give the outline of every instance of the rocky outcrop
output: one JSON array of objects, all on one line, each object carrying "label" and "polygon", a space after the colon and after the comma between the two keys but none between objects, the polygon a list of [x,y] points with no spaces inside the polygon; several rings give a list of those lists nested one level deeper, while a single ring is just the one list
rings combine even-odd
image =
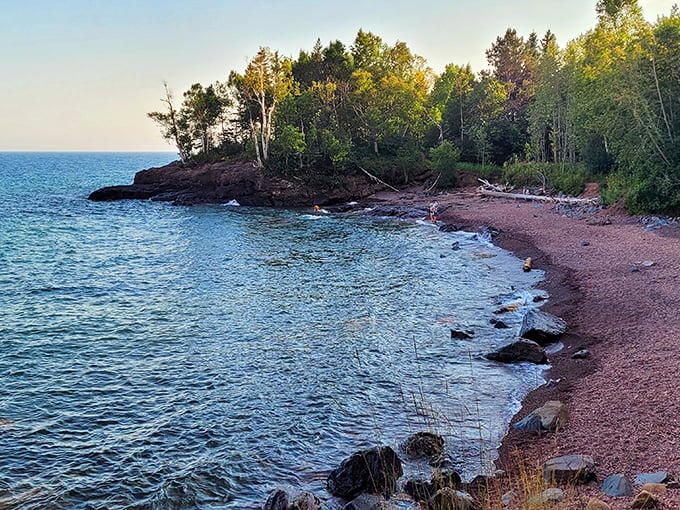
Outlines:
[{"label": "rocky outcrop", "polygon": [[555,316],[536,309],[531,309],[525,315],[521,324],[519,336],[536,342],[540,345],[545,345],[556,341],[566,330],[567,325],[565,321]]},{"label": "rocky outcrop", "polygon": [[595,478],[594,467],[595,466],[593,458],[587,455],[568,455],[550,459],[543,464],[543,472],[544,480],[549,483],[562,483],[566,484],[573,483],[587,483]]},{"label": "rocky outcrop", "polygon": [[563,426],[569,420],[569,415],[567,407],[559,401],[549,401],[541,407],[533,411],[523,419],[513,425],[515,429],[526,431],[553,431]]},{"label": "rocky outcrop", "polygon": [[381,185],[371,182],[363,175],[349,176],[341,183],[313,186],[296,179],[287,179],[271,175],[261,168],[257,168],[249,161],[223,161],[183,167],[178,161],[162,167],[143,170],[135,175],[133,184],[102,188],[91,193],[88,199],[96,201],[107,201],[127,199],[147,199],[172,202],[178,205],[189,205],[201,203],[226,203],[235,199],[239,204],[248,206],[299,207],[333,204],[366,197],[381,189]]},{"label": "rocky outcrop", "polygon": [[327,488],[330,494],[340,497],[346,500],[351,500],[363,493],[383,495],[387,499],[395,492],[397,481],[403,474],[401,462],[395,451],[387,445],[358,452],[342,461],[341,465],[330,473],[327,482]]},{"label": "rocky outcrop", "polygon": [[487,359],[500,362],[507,363],[528,362],[536,364],[547,364],[548,362],[546,353],[537,343],[530,340],[520,339],[512,343],[486,355]]}]

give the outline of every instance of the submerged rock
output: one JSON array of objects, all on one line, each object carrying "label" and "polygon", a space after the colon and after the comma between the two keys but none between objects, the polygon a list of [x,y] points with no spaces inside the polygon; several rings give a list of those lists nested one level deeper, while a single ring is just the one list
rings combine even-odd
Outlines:
[{"label": "submerged rock", "polygon": [[401,462],[395,451],[388,446],[382,446],[360,451],[342,461],[341,465],[330,473],[327,482],[327,486],[329,493],[347,500],[353,499],[361,493],[378,494],[388,498],[395,492],[397,480],[403,475]]}]

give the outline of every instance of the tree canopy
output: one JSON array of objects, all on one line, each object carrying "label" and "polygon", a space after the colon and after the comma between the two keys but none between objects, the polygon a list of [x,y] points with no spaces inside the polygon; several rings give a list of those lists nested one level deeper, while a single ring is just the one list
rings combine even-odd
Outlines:
[{"label": "tree canopy", "polygon": [[178,105],[166,84],[162,111],[147,114],[160,126],[162,136],[175,145],[182,160],[188,163],[239,152],[273,171],[305,178],[338,178],[364,167],[396,186],[427,170],[440,173],[461,162],[502,165],[524,162],[585,166],[603,182],[607,201],[623,199],[630,210],[680,214],[680,15],[676,7],[652,24],[644,19],[637,0],[599,0],[596,7],[597,23],[592,29],[561,47],[555,33],[521,35],[511,27],[493,41],[486,53],[489,68],[475,74],[469,65],[449,64],[440,75],[435,75],[424,58],[413,53],[404,41],[388,44],[377,35],[360,29],[349,47],[337,40],[324,45],[318,39],[310,51],[301,50],[297,58],[284,57],[263,46],[240,73],[232,70],[226,83],[194,84],[183,95],[183,102]]}]

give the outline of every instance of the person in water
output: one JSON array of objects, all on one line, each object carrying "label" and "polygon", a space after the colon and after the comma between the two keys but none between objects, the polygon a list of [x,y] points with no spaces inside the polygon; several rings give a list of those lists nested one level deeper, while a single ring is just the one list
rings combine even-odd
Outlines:
[{"label": "person in water", "polygon": [[437,219],[438,207],[438,202],[434,201],[430,203],[429,208],[429,218],[432,223],[436,223]]}]

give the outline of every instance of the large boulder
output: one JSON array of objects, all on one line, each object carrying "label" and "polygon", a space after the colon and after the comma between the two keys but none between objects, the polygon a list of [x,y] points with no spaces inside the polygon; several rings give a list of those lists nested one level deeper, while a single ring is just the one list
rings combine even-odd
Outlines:
[{"label": "large boulder", "polygon": [[347,500],[352,500],[361,493],[378,494],[388,498],[395,492],[397,481],[403,474],[401,462],[395,451],[388,446],[381,446],[358,452],[342,461],[341,465],[330,473],[327,482],[327,486],[329,493]]},{"label": "large boulder", "polygon": [[524,431],[553,431],[562,426],[569,420],[569,413],[567,407],[559,401],[549,401],[541,407],[533,411],[523,419],[513,425],[513,428]]},{"label": "large boulder", "polygon": [[566,330],[567,325],[565,321],[555,316],[537,309],[531,309],[525,315],[521,324],[519,336],[536,342],[540,345],[545,345],[555,342]]},{"label": "large boulder", "polygon": [[525,339],[520,339],[510,344],[505,346],[498,350],[486,355],[487,359],[500,362],[507,363],[528,362],[536,364],[548,364],[547,353],[535,342]]},{"label": "large boulder", "polygon": [[587,483],[595,478],[594,468],[595,466],[593,458],[587,455],[568,455],[550,459],[543,464],[543,472],[544,480],[549,483],[562,483],[566,484],[573,483]]}]

